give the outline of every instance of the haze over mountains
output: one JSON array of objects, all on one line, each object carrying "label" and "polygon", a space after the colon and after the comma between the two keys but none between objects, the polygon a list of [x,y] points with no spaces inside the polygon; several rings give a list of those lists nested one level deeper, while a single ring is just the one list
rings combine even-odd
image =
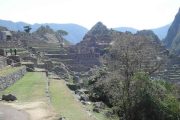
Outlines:
[{"label": "haze over mountains", "polygon": [[[75,44],[81,41],[86,33],[88,32],[88,29],[80,25],[76,24],[62,24],[52,23],[36,24],[31,24],[33,25],[23,22],[15,22],[4,20],[0,20],[0,26],[2,26],[6,27],[11,30],[16,31],[21,30],[19,31],[23,31],[25,25],[31,25],[32,29],[32,31],[36,31],[39,27],[43,25],[47,25],[51,27],[55,31],[60,29],[63,30],[67,31],[69,34],[64,38],[66,39],[72,43]],[[170,26],[170,24],[157,28],[153,29],[151,29],[161,40],[165,38],[168,30]],[[139,30],[138,29],[127,27],[119,27],[115,28],[112,28],[118,31],[125,32],[125,31],[129,31],[133,33],[135,33]]]}]

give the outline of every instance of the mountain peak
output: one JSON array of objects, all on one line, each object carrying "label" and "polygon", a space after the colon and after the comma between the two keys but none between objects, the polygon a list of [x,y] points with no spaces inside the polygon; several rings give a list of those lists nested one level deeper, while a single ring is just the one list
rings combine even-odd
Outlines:
[{"label": "mountain peak", "polygon": [[50,33],[54,33],[53,29],[51,29],[47,24],[46,26],[42,26],[38,28],[36,32],[40,34]]},{"label": "mountain peak", "polygon": [[98,22],[91,28],[93,29],[98,28],[102,28],[107,29],[107,28],[103,23],[99,21],[100,22]]},{"label": "mountain peak", "polygon": [[108,28],[101,22],[97,22],[91,29],[88,33],[89,34],[103,34],[107,32],[108,32]]},{"label": "mountain peak", "polygon": [[93,26],[106,26],[100,21],[98,22]]}]

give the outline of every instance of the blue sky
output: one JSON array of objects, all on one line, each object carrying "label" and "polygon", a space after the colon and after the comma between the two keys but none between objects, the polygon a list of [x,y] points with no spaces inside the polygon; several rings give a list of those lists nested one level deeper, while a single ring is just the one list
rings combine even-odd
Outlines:
[{"label": "blue sky", "polygon": [[133,27],[139,29],[145,29],[156,28],[168,24],[172,22],[180,6],[180,0],[0,0],[0,19],[11,20],[16,22],[19,21],[23,21],[29,23],[75,23],[83,26],[87,28],[91,28],[96,22],[101,21],[110,28],[117,27]]}]

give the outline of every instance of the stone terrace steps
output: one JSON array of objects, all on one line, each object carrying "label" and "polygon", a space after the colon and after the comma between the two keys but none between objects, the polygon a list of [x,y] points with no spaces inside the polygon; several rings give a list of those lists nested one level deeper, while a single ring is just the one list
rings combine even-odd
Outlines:
[{"label": "stone terrace steps", "polygon": [[164,70],[159,72],[158,75],[159,77],[160,75],[160,78],[164,79],[173,83],[180,83],[180,61],[178,59],[174,61],[174,59],[170,59],[170,60],[169,64],[168,62]]}]

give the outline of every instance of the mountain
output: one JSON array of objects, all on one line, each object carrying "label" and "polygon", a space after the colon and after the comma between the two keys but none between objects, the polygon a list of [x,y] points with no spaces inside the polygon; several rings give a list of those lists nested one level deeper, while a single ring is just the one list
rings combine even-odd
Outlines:
[{"label": "mountain", "polygon": [[110,43],[112,39],[111,36],[111,30],[110,30],[101,22],[96,23],[88,32],[87,32],[83,38],[83,40],[75,46],[82,52],[80,53],[91,53],[93,51],[101,51],[102,48]]},{"label": "mountain", "polygon": [[153,29],[150,29],[158,36],[160,40],[162,40],[166,37],[168,30],[170,26],[170,24],[157,28]]},{"label": "mountain", "polygon": [[143,36],[148,38],[150,40],[154,41],[154,42],[159,44],[160,45],[161,44],[160,40],[156,34],[151,30],[142,30],[140,31],[139,31],[135,34],[138,35]]},{"label": "mountain", "polygon": [[8,28],[9,30],[18,31],[18,30],[23,31],[24,28],[23,27],[29,24],[22,22],[15,22],[4,20],[0,20],[0,26],[2,26]]},{"label": "mountain", "polygon": [[21,22],[15,22],[4,20],[0,20],[0,26],[6,27],[11,30],[16,31],[22,31],[24,30],[24,26],[29,25],[31,25],[32,29],[32,32],[36,31],[39,27],[43,25],[44,26],[48,25],[49,26],[54,30],[56,31],[57,30],[64,30],[68,32],[68,35],[64,37],[66,38],[64,39],[66,39],[72,43],[74,44],[80,42],[88,30],[84,27],[76,24],[57,24],[53,23],[37,24],[32,24],[32,25],[27,23]]},{"label": "mountain", "polygon": [[[66,36],[63,37],[69,41],[74,44],[78,43],[82,40],[84,36],[88,31],[88,29],[82,26],[75,24],[62,24],[50,23],[46,23],[44,24],[35,24],[31,25],[32,29],[32,32],[36,31],[39,27],[43,25],[44,26],[48,25],[49,26],[55,31],[60,29],[63,30],[67,31],[69,34]],[[30,25],[30,24],[23,22],[15,22],[4,20],[0,20],[0,26],[2,26],[6,27],[11,30],[16,31],[21,30],[19,31],[23,31],[24,29],[23,27],[26,25]],[[164,37],[165,38],[166,35],[170,25],[167,25],[165,26],[153,29],[151,29],[160,39],[161,41]],[[135,33],[139,30],[134,28],[128,27],[117,27],[112,29],[115,30],[122,32],[129,31],[133,33]]]},{"label": "mountain", "polygon": [[175,18],[168,31],[168,33],[164,41],[165,46],[170,49],[179,54],[180,52],[180,8],[178,12],[175,17]]},{"label": "mountain", "polygon": [[68,32],[68,35],[63,37],[72,43],[75,44],[79,42],[83,39],[83,37],[86,33],[88,30],[86,28],[76,24],[59,24],[51,23],[47,23],[45,24],[36,24],[32,25],[32,31],[34,31],[38,29],[39,27],[43,25],[44,26],[48,25],[49,27],[56,31],[62,29],[60,30],[64,30]]},{"label": "mountain", "polygon": [[[170,24],[157,28],[153,29],[149,29],[151,30],[158,36],[160,40],[162,40],[166,37],[168,30],[170,26]],[[113,28],[113,29],[121,32],[125,32],[128,31],[134,34],[135,33],[140,30],[134,28],[128,27],[119,27],[117,28]]]}]

